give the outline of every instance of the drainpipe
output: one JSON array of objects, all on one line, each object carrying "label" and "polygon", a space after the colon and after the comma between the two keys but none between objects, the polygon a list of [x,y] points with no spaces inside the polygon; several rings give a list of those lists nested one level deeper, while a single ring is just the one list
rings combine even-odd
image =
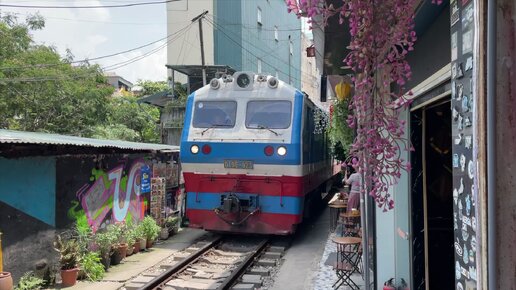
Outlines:
[{"label": "drainpipe", "polygon": [[487,206],[488,204],[487,215],[488,239],[487,238],[488,260],[487,266],[488,268],[488,289],[493,290],[497,289],[497,284],[498,278],[497,267],[498,263],[497,258],[497,234],[496,227],[497,223],[496,210],[496,162],[495,147],[496,125],[495,120],[496,74],[496,49],[497,4],[496,0],[488,0],[487,23]]}]

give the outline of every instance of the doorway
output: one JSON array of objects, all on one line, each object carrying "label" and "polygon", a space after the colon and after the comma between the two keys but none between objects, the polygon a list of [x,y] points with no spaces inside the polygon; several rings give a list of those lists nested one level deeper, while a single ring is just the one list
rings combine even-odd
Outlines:
[{"label": "doorway", "polygon": [[452,137],[450,101],[449,96],[444,100],[436,101],[411,112],[411,139],[415,150],[411,155],[412,170],[411,175],[412,192],[411,196],[413,241],[412,246],[413,259],[412,272],[414,289],[455,289],[454,266],[454,246],[453,199],[452,150]]}]

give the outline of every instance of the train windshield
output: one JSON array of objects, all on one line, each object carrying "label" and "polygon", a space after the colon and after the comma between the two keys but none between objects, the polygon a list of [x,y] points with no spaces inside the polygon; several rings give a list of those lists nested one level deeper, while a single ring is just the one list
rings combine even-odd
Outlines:
[{"label": "train windshield", "polygon": [[200,128],[230,128],[234,127],[236,118],[237,103],[234,101],[196,101],[193,118],[193,127]]},{"label": "train windshield", "polygon": [[247,103],[246,119],[245,123],[247,128],[258,129],[285,129],[290,127],[292,106],[291,101],[251,101]]}]

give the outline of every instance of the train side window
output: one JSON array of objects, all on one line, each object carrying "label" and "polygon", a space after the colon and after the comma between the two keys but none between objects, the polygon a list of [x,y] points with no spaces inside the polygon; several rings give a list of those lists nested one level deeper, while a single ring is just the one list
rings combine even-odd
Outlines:
[{"label": "train side window", "polygon": [[271,129],[286,129],[290,127],[292,110],[292,103],[289,101],[249,101],[247,104],[246,119],[245,124],[247,128],[254,129],[266,128]]},{"label": "train side window", "polygon": [[237,103],[234,101],[197,101],[195,104],[193,119],[192,123],[193,127],[200,128],[209,128],[213,127],[228,128],[233,128],[235,125],[237,107]]}]

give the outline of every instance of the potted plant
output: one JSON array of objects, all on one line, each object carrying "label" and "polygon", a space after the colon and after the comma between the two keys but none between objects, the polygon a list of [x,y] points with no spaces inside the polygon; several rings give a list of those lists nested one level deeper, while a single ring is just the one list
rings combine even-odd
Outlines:
[{"label": "potted plant", "polygon": [[139,252],[140,250],[140,239],[142,235],[140,230],[137,226],[133,226],[129,233],[133,241],[133,254],[135,254]]},{"label": "potted plant", "polygon": [[128,230],[124,233],[125,235],[125,237],[127,245],[127,252],[126,256],[129,256],[133,254],[134,252],[134,248],[135,240],[132,230]]},{"label": "potted plant", "polygon": [[169,235],[173,235],[177,233],[179,226],[179,217],[175,216],[170,216],[166,218],[165,223],[166,227],[168,228],[169,234]]},{"label": "potted plant", "polygon": [[[16,287],[16,290],[27,290],[42,289],[42,288],[45,284],[45,280],[42,279],[35,276],[33,272],[26,272],[20,279]],[[2,289],[1,286],[0,289]]]},{"label": "potted plant", "polygon": [[80,249],[79,248],[79,243],[75,239],[71,239],[63,240],[61,236],[57,235],[56,241],[54,243],[54,249],[60,253],[59,264],[60,262],[61,271],[62,285],[66,287],[75,285],[79,269],[78,266],[78,262]]},{"label": "potted plant", "polygon": [[143,225],[144,224],[140,223],[137,228],[138,240],[139,241],[140,251],[142,251],[146,249],[146,243],[147,245],[146,237],[144,232]]},{"label": "potted plant", "polygon": [[112,233],[108,231],[105,231],[101,232],[97,232],[95,235],[94,240],[100,254],[101,263],[104,265],[104,268],[106,271],[109,267],[111,258],[110,258],[112,250],[112,246],[114,241],[114,238]]},{"label": "potted plant", "polygon": [[13,288],[13,280],[10,272],[0,272],[0,290],[12,290]]},{"label": "potted plant", "polygon": [[143,232],[145,236],[147,244],[146,247],[148,248],[152,247],[153,243],[153,242],[158,236],[161,230],[161,229],[157,224],[155,220],[150,216],[146,216],[141,223]]},{"label": "potted plant", "polygon": [[99,252],[90,251],[83,255],[79,260],[80,269],[84,274],[85,278],[90,281],[97,281],[103,278],[105,272],[105,268],[101,261],[101,257]]},{"label": "potted plant", "polygon": [[115,223],[117,224],[112,224],[107,227],[107,232],[111,235],[112,239],[111,263],[111,265],[115,265],[120,264],[121,260],[125,258],[127,251],[127,245],[125,236],[124,231],[125,233],[125,224],[121,223]]},{"label": "potted plant", "polygon": [[167,226],[165,224],[162,228],[161,226],[160,233],[160,239],[164,240],[168,239],[169,235],[169,230]]}]

